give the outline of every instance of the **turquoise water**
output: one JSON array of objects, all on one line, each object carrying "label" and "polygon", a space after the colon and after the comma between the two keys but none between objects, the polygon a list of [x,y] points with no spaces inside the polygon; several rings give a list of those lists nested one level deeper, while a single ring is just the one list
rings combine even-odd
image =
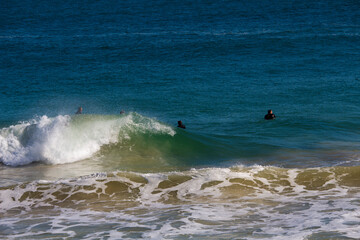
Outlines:
[{"label": "turquoise water", "polygon": [[[100,2],[91,0],[83,3],[34,1],[6,2],[0,5],[0,215],[0,237],[13,239],[42,238],[159,239],[227,239],[232,238],[261,239],[356,239],[359,235],[359,183],[360,41],[360,4],[356,1],[251,1],[184,1],[176,3],[164,1],[112,1]],[[270,108],[277,117],[273,122],[262,119]],[[186,125],[185,131],[176,127],[178,119]],[[79,106],[83,107],[83,115],[73,115]]]}]

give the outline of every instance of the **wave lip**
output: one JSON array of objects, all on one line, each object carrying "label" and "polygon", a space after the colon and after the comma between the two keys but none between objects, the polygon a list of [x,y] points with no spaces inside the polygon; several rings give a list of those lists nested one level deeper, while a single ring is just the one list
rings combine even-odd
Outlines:
[{"label": "wave lip", "polygon": [[0,162],[9,166],[18,166],[40,161],[49,164],[61,164],[73,162],[88,158],[100,150],[101,146],[117,143],[125,139],[129,139],[131,133],[148,133],[175,135],[175,131],[172,128],[152,119],[144,117],[135,113],[131,113],[123,116],[85,115],[74,116],[62,115],[52,118],[45,116],[5,128],[0,130]]}]

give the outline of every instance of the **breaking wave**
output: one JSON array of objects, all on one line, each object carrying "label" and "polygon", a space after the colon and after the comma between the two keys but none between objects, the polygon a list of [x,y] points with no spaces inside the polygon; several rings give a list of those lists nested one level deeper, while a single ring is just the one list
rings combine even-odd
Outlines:
[{"label": "breaking wave", "polygon": [[135,134],[153,134],[174,136],[175,132],[172,128],[153,119],[142,116],[136,113],[131,113],[124,115],[117,116],[105,115],[78,115],[74,116],[62,115],[52,118],[44,116],[4,128],[0,130],[0,162],[6,165],[13,166],[25,165],[34,162],[43,162],[49,164],[61,164],[73,162],[85,159],[90,157],[100,150],[102,146],[112,144],[120,143]]}]

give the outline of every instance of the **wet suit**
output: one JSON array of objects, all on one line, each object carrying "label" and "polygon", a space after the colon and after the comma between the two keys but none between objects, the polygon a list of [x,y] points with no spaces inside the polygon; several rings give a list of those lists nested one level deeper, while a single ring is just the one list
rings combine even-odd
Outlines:
[{"label": "wet suit", "polygon": [[178,127],[181,128],[185,129],[186,128],[184,124],[183,125],[181,121],[178,121]]},{"label": "wet suit", "polygon": [[273,114],[266,114],[264,118],[266,120],[271,120],[276,118],[277,117]]}]

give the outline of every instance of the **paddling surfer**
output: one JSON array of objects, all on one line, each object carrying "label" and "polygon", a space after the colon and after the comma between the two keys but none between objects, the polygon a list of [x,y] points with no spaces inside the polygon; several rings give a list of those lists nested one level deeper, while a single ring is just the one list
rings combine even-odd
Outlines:
[{"label": "paddling surfer", "polygon": [[178,126],[177,127],[185,129],[186,128],[184,124],[183,125],[182,121],[178,121]]},{"label": "paddling surfer", "polygon": [[267,113],[264,117],[265,120],[271,120],[276,118],[275,113],[274,115],[271,109],[269,110],[268,111],[268,115]]},{"label": "paddling surfer", "polygon": [[82,107],[80,106],[75,114],[82,114]]}]

